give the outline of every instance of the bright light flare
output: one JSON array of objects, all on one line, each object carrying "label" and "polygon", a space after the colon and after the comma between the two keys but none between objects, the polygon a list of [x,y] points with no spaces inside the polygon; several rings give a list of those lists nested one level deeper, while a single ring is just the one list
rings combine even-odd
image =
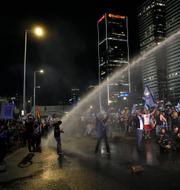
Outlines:
[{"label": "bright light flare", "polygon": [[35,27],[34,30],[34,34],[39,37],[45,36],[44,35],[44,31],[42,27]]},{"label": "bright light flare", "polygon": [[44,72],[44,70],[42,69],[38,71],[43,74]]}]

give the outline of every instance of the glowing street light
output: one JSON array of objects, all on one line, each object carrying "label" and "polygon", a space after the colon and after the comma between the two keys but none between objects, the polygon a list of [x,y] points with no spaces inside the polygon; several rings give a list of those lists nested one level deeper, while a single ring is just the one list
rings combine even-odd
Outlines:
[{"label": "glowing street light", "polygon": [[40,37],[44,36],[44,31],[42,27],[34,27],[34,29],[32,30],[25,30],[25,34],[24,49],[24,71],[23,86],[23,113],[26,114],[26,64],[27,60],[26,62],[27,58],[27,47],[28,33],[32,33],[36,35],[34,36]]},{"label": "glowing street light", "polygon": [[44,70],[40,69],[42,70],[38,70],[40,71],[38,72],[43,74],[44,72]]},{"label": "glowing street light", "polygon": [[123,100],[127,100],[127,97],[123,97]]},{"label": "glowing street light", "polygon": [[34,34],[39,37],[43,37],[44,35],[44,29],[41,27],[35,27],[33,31]]}]

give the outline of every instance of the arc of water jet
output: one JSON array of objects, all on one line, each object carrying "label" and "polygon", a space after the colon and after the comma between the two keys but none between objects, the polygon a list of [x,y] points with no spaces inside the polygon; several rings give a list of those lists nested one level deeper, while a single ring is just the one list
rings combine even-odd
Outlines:
[{"label": "arc of water jet", "polygon": [[[89,101],[93,99],[96,94],[103,89],[106,84],[106,81],[104,81],[99,87],[95,89],[85,97],[83,98],[79,104],[68,113],[68,115],[64,116],[62,119],[63,122],[62,127],[63,125],[65,129],[68,125],[68,121],[70,122],[72,115],[79,112],[82,108],[84,104],[85,106]],[[163,41],[158,45],[149,50],[142,55],[133,60],[132,60],[130,64],[131,68],[138,64],[151,54],[158,50],[164,46],[168,43],[177,38],[180,34],[180,30],[178,31]],[[117,78],[128,69],[128,66],[123,67],[125,68],[121,68],[115,71],[113,75],[109,80],[109,82],[111,82]],[[52,133],[48,138],[49,140],[52,136]],[[47,142],[48,144],[48,139]]]},{"label": "arc of water jet", "polygon": [[[139,63],[148,56],[156,51],[161,48],[168,43],[180,35],[180,31],[177,32],[165,40],[160,44],[156,46],[148,51],[142,56],[140,56],[131,62],[131,67],[132,67]],[[94,90],[83,99],[82,100],[74,109],[70,111],[69,115],[70,115],[76,112],[80,109],[82,105],[87,103],[89,101],[90,97],[94,95],[101,90],[102,90],[102,88],[106,85],[106,81],[102,83],[98,88]],[[109,80],[112,81],[118,77],[119,77],[119,75],[126,71],[128,68],[128,66],[124,66],[126,67],[117,70],[114,74]],[[68,116],[67,119],[69,118]]]}]

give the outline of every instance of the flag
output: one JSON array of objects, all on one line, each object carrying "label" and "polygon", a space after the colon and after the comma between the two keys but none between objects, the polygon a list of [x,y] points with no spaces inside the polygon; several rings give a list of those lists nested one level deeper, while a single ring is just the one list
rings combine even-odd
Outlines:
[{"label": "flag", "polygon": [[180,102],[177,102],[179,103],[175,106],[175,110],[178,112],[180,112]]},{"label": "flag", "polygon": [[41,114],[40,109],[38,106],[36,106],[35,113],[36,118],[39,119],[41,118]]},{"label": "flag", "polygon": [[145,102],[145,107],[152,108],[152,107],[156,107],[157,105],[154,99],[153,93],[152,92],[148,86],[146,84],[144,91],[143,98]]},{"label": "flag", "polygon": [[0,119],[6,119],[4,120],[12,119],[13,119],[14,106],[15,108],[14,104],[10,103],[3,103],[1,106],[1,110]]},{"label": "flag", "polygon": [[136,111],[137,104],[134,104],[132,108],[131,114],[134,114]]},{"label": "flag", "polygon": [[149,108],[146,103],[144,106],[144,109],[149,110]]}]

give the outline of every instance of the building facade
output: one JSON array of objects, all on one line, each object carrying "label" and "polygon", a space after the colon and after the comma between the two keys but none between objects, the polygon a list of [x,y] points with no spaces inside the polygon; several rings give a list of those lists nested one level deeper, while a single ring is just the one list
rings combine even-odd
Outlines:
[{"label": "building facade", "polygon": [[78,101],[79,103],[80,97],[80,89],[78,88],[72,88],[71,91],[71,99],[69,99],[69,103],[72,105],[77,105]]},{"label": "building facade", "polygon": [[[175,103],[180,100],[180,41],[180,37],[175,38],[157,52],[151,54],[147,58],[142,64],[142,76],[144,84],[148,84],[154,93],[157,98],[162,99],[169,100]],[[147,0],[138,8],[139,31],[140,47],[141,55],[149,49],[159,44],[164,39],[169,37],[174,34],[180,30],[180,1],[174,0]]]},{"label": "building facade", "polygon": [[124,75],[119,76],[118,80],[111,82],[110,83],[109,78],[113,75],[115,71],[129,65],[129,56],[128,33],[128,20],[127,16],[116,15],[114,14],[106,13],[97,21],[98,39],[98,53],[99,75],[99,84],[105,81],[106,95],[103,99],[100,91],[100,104],[103,103],[111,104],[113,102],[117,102],[120,97],[122,93],[129,93],[130,84],[130,70],[128,69],[127,73],[123,74]]},{"label": "building facade", "polygon": [[[180,100],[180,36],[177,36],[179,37],[175,39],[170,42],[166,48],[166,53],[167,57],[166,62],[167,60],[167,86],[169,99],[173,101],[174,102],[176,102]],[[165,13],[166,19],[166,33],[167,37],[168,37],[177,32],[180,30],[180,1],[178,0],[166,0],[166,9]]]},{"label": "building facade", "polygon": [[[139,7],[138,12],[138,24],[139,32],[140,50],[140,54],[142,55],[147,51],[157,45],[165,39],[166,30],[165,13],[165,0],[147,0]],[[167,83],[166,62],[162,57],[167,53],[163,50],[160,50],[163,52],[158,52],[152,53],[145,58],[145,60],[143,60],[141,65],[143,85],[148,85],[152,90],[156,99],[164,99],[166,94],[165,91],[167,88]]]}]

